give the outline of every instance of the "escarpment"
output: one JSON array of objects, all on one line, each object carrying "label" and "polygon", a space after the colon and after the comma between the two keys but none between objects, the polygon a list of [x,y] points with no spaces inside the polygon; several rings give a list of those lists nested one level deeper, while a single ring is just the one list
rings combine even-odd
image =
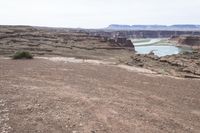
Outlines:
[{"label": "escarpment", "polygon": [[195,49],[200,49],[200,36],[174,36],[170,39],[173,41],[174,41],[179,45],[183,45],[191,47]]},{"label": "escarpment", "polygon": [[134,47],[131,41],[129,41],[126,39],[121,42],[118,41],[110,42],[110,39],[106,38],[102,39],[102,36],[90,36],[88,32],[79,30],[68,29],[50,28],[35,27],[25,26],[0,26],[0,55],[4,55],[9,56],[18,51],[28,51],[35,55],[52,56],[64,56],[71,57],[92,58],[96,58],[118,56],[117,54],[123,52],[124,55],[129,54],[134,51]]}]

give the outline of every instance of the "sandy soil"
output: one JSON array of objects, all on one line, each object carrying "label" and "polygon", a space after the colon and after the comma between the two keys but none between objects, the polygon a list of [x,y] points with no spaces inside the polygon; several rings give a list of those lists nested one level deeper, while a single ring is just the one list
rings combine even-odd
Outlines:
[{"label": "sandy soil", "polygon": [[190,132],[197,133],[200,131],[200,80],[190,79],[179,79],[163,76],[157,76],[154,74],[147,74],[136,71],[129,71],[126,69],[104,64],[67,62],[61,61],[54,61],[45,59],[23,60],[16,60],[0,59],[0,133],[34,133],[38,132],[47,133],[124,133],[142,132],[153,133],[164,133],[169,132],[186,133]]}]

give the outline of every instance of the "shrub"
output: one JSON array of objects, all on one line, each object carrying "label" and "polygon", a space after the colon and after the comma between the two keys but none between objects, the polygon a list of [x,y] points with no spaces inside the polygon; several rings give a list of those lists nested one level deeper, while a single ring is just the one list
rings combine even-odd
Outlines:
[{"label": "shrub", "polygon": [[33,55],[30,53],[26,51],[19,51],[21,52],[16,52],[13,56],[12,58],[15,59],[33,59]]}]

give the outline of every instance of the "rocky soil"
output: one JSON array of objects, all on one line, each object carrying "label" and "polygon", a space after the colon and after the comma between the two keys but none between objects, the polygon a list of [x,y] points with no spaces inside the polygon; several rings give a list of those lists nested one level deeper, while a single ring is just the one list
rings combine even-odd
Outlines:
[{"label": "rocky soil", "polygon": [[[134,52],[134,48],[128,40],[124,37],[112,40],[102,36],[90,34],[90,31],[75,29],[65,29],[21,26],[0,26],[0,133],[35,133],[37,132],[48,133],[135,133],[164,133],[169,132],[180,133],[199,133],[200,129],[200,79],[200,52],[186,53],[164,57],[160,58],[152,54],[146,55],[139,55]],[[16,52],[17,51],[30,51],[36,57],[32,60],[13,60],[8,58]]]},{"label": "rocky soil", "polygon": [[45,133],[130,133],[134,132],[139,133],[164,133],[169,132],[180,133],[199,133],[200,129],[200,102],[199,98],[200,94],[200,81],[195,79],[180,79],[148,73],[141,73],[133,70],[129,70],[104,64],[85,63],[75,62],[53,61],[46,59],[22,60],[0,59],[0,68],[1,72],[0,77],[0,133],[34,133],[38,132]]},{"label": "rocky soil", "polygon": [[184,53],[176,55],[167,56],[163,57],[158,57],[152,54],[147,55],[133,54],[135,55],[131,56],[132,59],[133,60],[124,62],[126,64],[132,66],[136,66],[149,69],[165,75],[170,75],[178,77],[193,78],[200,78],[200,53],[199,51],[195,51],[191,53]]}]

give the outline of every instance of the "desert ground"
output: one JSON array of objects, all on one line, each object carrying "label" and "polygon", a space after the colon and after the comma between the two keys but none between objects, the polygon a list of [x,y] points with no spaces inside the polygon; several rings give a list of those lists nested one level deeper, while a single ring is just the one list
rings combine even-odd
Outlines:
[{"label": "desert ground", "polygon": [[129,70],[112,65],[93,63],[69,62],[44,59],[41,58],[32,60],[13,60],[5,58],[0,58],[0,68],[1,72],[0,77],[0,133],[10,132],[17,133],[33,133],[37,132],[50,133],[62,133],[66,132],[73,133],[123,133],[141,132],[156,133],[177,132],[186,133],[190,132],[197,133],[200,131],[200,88],[200,81],[196,79],[187,79],[163,76],[146,71],[142,72],[133,69]]},{"label": "desert ground", "polygon": [[[163,57],[158,57],[152,54],[146,55],[135,54],[134,47],[126,47],[111,40],[109,41],[101,36],[97,35],[91,35],[86,31],[78,30],[20,26],[0,26],[0,133],[103,133],[199,133],[200,129],[200,52],[198,51]],[[35,56],[33,60],[14,60],[10,58],[16,51],[28,51]]]}]

